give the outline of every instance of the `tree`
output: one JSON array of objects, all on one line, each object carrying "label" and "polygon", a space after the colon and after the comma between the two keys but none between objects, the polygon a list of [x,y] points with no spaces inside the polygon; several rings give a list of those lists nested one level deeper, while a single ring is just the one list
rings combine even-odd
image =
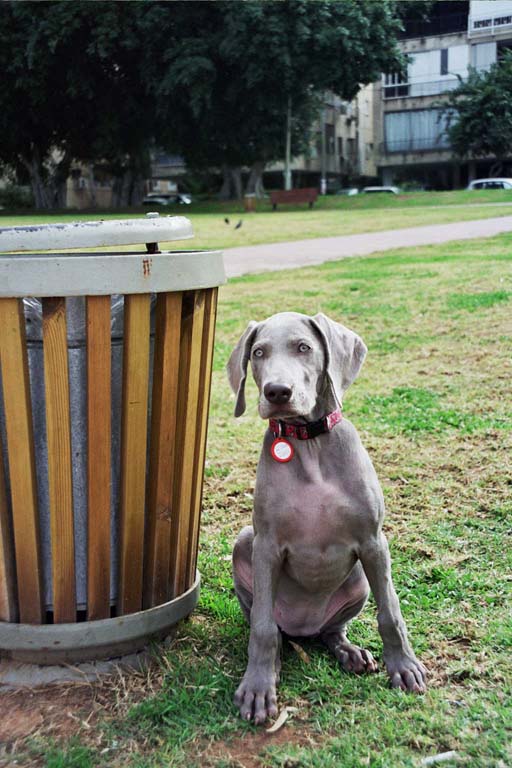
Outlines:
[{"label": "tree", "polygon": [[26,1],[0,4],[0,68],[3,86],[0,92],[0,161],[30,179],[38,207],[61,205],[72,160],[106,163],[116,178],[115,200],[123,205],[139,202],[144,178],[149,174],[149,149],[155,145],[183,154],[190,168],[222,167],[226,193],[241,196],[241,166],[251,167],[250,184],[257,189],[265,164],[283,158],[288,105],[292,103],[291,139],[294,154],[305,150],[324,90],[330,90],[346,99],[352,99],[360,86],[379,77],[382,71],[396,71],[403,63],[394,39],[400,28],[396,3],[391,0],[314,0],[255,1],[143,2],[45,3]]},{"label": "tree", "polygon": [[[177,22],[181,35],[166,45],[165,24],[153,40],[155,50],[164,52],[159,59],[159,77],[152,77],[162,144],[178,146],[190,167],[218,166],[223,168],[226,189],[229,181],[237,197],[241,194],[240,170],[242,165],[262,170],[266,163],[282,158],[284,154],[287,105],[290,98],[293,106],[292,141],[294,155],[300,153],[308,143],[310,126],[317,115],[322,92],[329,90],[348,100],[353,98],[361,86],[380,77],[381,72],[399,70],[404,63],[395,41],[401,25],[396,15],[396,4],[387,0],[347,0],[343,2],[296,0],[274,2],[217,0],[217,2],[173,3],[167,9]],[[174,110],[186,118],[180,121],[173,120]]]},{"label": "tree", "polygon": [[461,158],[470,156],[477,157],[495,156],[496,160],[490,175],[498,175],[501,171],[504,160],[512,154],[512,52],[507,51],[501,60],[492,65],[488,71],[480,72],[471,68],[467,81],[461,81],[458,88],[452,92],[443,107],[443,111],[448,123],[447,131],[452,147]]},{"label": "tree", "polygon": [[63,206],[66,180],[73,160],[89,162],[105,160],[118,180],[115,187],[119,204],[130,204],[140,200],[143,181],[149,174],[149,150],[154,132],[153,125],[154,103],[145,85],[142,53],[145,42],[141,34],[149,17],[153,15],[152,4],[103,2],[88,3],[36,2],[6,2],[0,6],[0,70],[2,74],[2,88],[0,92],[0,160],[30,180],[37,208]]}]

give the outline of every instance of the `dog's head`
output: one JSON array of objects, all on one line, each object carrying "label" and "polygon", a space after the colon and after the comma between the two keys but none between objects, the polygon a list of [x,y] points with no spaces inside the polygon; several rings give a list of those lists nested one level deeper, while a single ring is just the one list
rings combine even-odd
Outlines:
[{"label": "dog's head", "polygon": [[340,405],[344,393],[357,376],[365,358],[367,349],[361,338],[351,330],[321,314],[311,317],[293,312],[284,312],[272,316],[261,322],[251,321],[231,354],[227,367],[230,384],[236,395],[235,416],[241,416],[245,410],[245,384],[249,360],[260,395],[258,408],[261,418],[293,419],[299,417],[315,418]]}]

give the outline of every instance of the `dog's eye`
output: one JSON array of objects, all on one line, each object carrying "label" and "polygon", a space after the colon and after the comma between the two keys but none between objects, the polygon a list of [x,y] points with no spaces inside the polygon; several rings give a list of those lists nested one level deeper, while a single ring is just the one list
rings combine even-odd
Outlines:
[{"label": "dog's eye", "polygon": [[311,347],[308,345],[304,343],[300,343],[298,348],[299,352],[304,353],[310,351]]},{"label": "dog's eye", "polygon": [[253,351],[253,357],[261,358],[264,354],[263,349],[259,348],[258,348]]}]

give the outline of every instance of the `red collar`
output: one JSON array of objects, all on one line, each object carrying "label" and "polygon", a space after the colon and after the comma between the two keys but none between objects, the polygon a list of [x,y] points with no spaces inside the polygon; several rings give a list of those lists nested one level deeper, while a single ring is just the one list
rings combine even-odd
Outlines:
[{"label": "red collar", "polygon": [[331,413],[316,421],[303,424],[296,424],[274,419],[269,419],[269,427],[276,438],[283,437],[292,437],[301,440],[305,440],[314,438],[323,433],[330,432],[342,419],[341,409],[337,409]]}]

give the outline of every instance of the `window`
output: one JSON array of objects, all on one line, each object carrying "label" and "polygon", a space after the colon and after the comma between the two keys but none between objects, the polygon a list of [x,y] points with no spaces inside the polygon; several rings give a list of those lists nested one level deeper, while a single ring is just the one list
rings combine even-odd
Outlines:
[{"label": "window", "polygon": [[501,62],[505,54],[512,50],[512,40],[507,40],[505,41],[501,41],[497,43],[497,56],[498,62]]},{"label": "window", "polygon": [[445,132],[448,116],[442,115],[438,109],[426,109],[386,113],[384,117],[385,139],[385,147],[387,152],[401,152],[443,149],[449,147],[449,141]]},{"label": "window", "polygon": [[342,137],[338,137],[337,139],[338,147],[338,154],[341,158],[343,155],[343,139]]},{"label": "window", "polygon": [[325,127],[326,153],[329,155],[335,155],[335,132],[334,125],[326,122]]},{"label": "window", "polygon": [[354,138],[349,138],[346,140],[347,148],[347,153],[349,162],[355,163],[357,158],[357,146],[356,142]]},{"label": "window", "polygon": [[440,54],[441,54],[440,61],[440,75],[448,75],[448,49],[441,49]]},{"label": "window", "polygon": [[483,184],[483,188],[488,189],[509,189],[510,187],[508,186],[506,182],[500,181],[488,181]]},{"label": "window", "polygon": [[392,73],[384,75],[384,98],[391,98],[403,96],[407,96],[409,93],[409,86],[403,80],[400,74],[396,73]]},{"label": "window", "polygon": [[478,71],[488,70],[497,59],[497,46],[496,42],[492,42],[488,43],[479,43],[471,46],[472,64]]}]

